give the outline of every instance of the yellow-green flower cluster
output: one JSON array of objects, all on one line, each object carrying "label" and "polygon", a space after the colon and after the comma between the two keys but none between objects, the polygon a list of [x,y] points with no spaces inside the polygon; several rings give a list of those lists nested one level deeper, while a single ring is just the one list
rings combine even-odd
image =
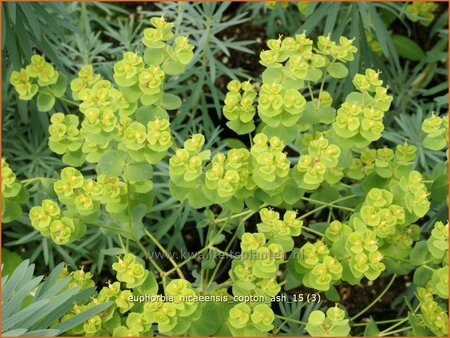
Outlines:
[{"label": "yellow-green flower cluster", "polygon": [[176,75],[181,73],[184,71],[185,67],[193,58],[193,46],[190,44],[187,36],[177,36],[170,47],[167,43],[173,36],[172,28],[174,24],[165,21],[163,17],[160,18],[151,18],[150,21],[153,27],[153,28],[145,28],[142,42],[146,47],[144,55],[144,61],[149,65],[161,65],[162,70],[167,74],[172,75]]},{"label": "yellow-green flower cluster", "polygon": [[28,197],[28,193],[20,182],[16,178],[15,174],[8,164],[4,158],[2,158],[1,178],[2,192],[2,222],[8,223],[20,217],[22,213],[21,205],[27,201]]},{"label": "yellow-green flower cluster", "polygon": [[38,91],[40,87],[46,87],[54,84],[57,82],[59,74],[50,63],[46,62],[42,56],[38,55],[33,55],[31,58],[31,63],[19,71],[12,71],[10,78],[10,82],[14,87],[18,93],[21,100],[31,100]]},{"label": "yellow-green flower cluster", "polygon": [[375,280],[385,270],[385,266],[383,262],[383,256],[379,250],[377,235],[372,230],[367,230],[363,231],[355,231],[348,235],[345,245],[345,253],[351,257],[349,261],[342,263],[349,267],[354,278],[344,278],[342,279],[351,282],[355,280],[360,281],[364,276],[370,280]]},{"label": "yellow-green flower cluster", "polygon": [[443,262],[444,264],[448,264],[448,222],[444,225],[445,224],[439,221],[435,223],[431,232],[431,236],[428,238],[427,243],[428,249],[433,258],[438,262]]},{"label": "yellow-green flower cluster", "polygon": [[[158,300],[154,302],[148,302],[144,304],[143,311],[144,320],[148,323],[157,323],[159,332],[170,335],[178,333],[173,331],[176,327],[176,326],[192,316],[199,306],[199,302],[194,300],[197,294],[192,287],[191,283],[183,279],[173,279],[165,288],[165,296],[172,301],[166,301]],[[187,328],[185,325],[181,332],[187,331],[189,324]]]},{"label": "yellow-green flower cluster", "polygon": [[330,35],[326,36],[319,36],[317,44],[318,50],[322,52],[323,54],[331,57],[334,59],[342,61],[351,61],[354,59],[354,55],[357,51],[357,47],[353,46],[353,41],[343,36],[339,38],[339,44],[331,40]]},{"label": "yellow-green flower cluster", "polygon": [[306,105],[306,100],[298,90],[293,88],[283,88],[282,82],[274,82],[270,83],[263,83],[259,94],[258,103],[258,113],[263,122],[271,127],[278,127],[280,124],[287,127],[293,126],[301,117]]},{"label": "yellow-green flower cluster", "polygon": [[129,87],[137,83],[140,77],[141,72],[144,70],[144,63],[142,57],[132,52],[123,52],[123,59],[118,62],[114,64],[114,79],[117,84],[121,87]]},{"label": "yellow-green flower cluster", "polygon": [[353,80],[355,87],[359,92],[354,92],[350,93],[337,111],[336,120],[332,124],[334,132],[340,137],[349,140],[355,149],[364,148],[372,142],[379,139],[384,128],[383,121],[384,114],[389,108],[393,97],[387,94],[387,89],[382,86],[382,80],[379,79],[379,73],[371,69],[367,69],[365,74],[356,74]]},{"label": "yellow-green flower cluster", "polygon": [[337,183],[343,176],[342,168],[338,167],[338,161],[342,150],[336,144],[329,144],[328,139],[320,135],[320,137],[312,140],[309,143],[307,151],[306,151],[300,155],[298,162],[293,171],[293,177],[300,188],[311,190],[316,189],[322,182],[326,181],[331,184]]},{"label": "yellow-green flower cluster", "polygon": [[397,226],[405,223],[405,211],[402,207],[393,203],[393,194],[385,189],[372,188],[367,195],[364,203],[360,210],[359,215],[361,219],[368,227],[374,231],[378,238],[386,238],[394,234]]},{"label": "yellow-green flower cluster", "polygon": [[229,201],[234,197],[241,198],[248,196],[254,187],[253,182],[249,179],[250,175],[248,165],[250,154],[248,150],[243,148],[239,149],[231,149],[226,156],[221,153],[217,153],[213,158],[211,162],[206,168],[204,185],[202,187],[205,194],[213,203],[225,203]]},{"label": "yellow-green flower cluster", "polygon": [[184,148],[177,149],[175,155],[169,159],[170,166],[169,169],[170,179],[175,185],[189,188],[194,187],[198,184],[198,180],[201,176],[203,172],[203,167],[204,161],[208,160],[210,156],[210,150],[201,151],[205,142],[205,137],[201,134],[195,134],[184,142]]},{"label": "yellow-green flower cluster", "polygon": [[448,145],[448,114],[441,117],[436,115],[433,112],[432,116],[424,120],[422,124],[422,130],[427,134],[423,141],[423,144],[425,148],[433,150],[440,150],[446,148]]},{"label": "yellow-green flower cluster", "polygon": [[289,4],[289,2],[270,1],[269,1],[268,1],[265,3],[268,9],[271,10],[275,9],[277,5],[278,5],[283,8],[287,8]]},{"label": "yellow-green flower cluster", "polygon": [[155,120],[148,122],[146,126],[144,124],[137,122],[132,122],[124,131],[122,137],[123,147],[119,146],[119,149],[124,149],[135,161],[140,162],[146,161],[151,164],[156,164],[166,156],[168,150],[173,144],[170,128],[170,122],[165,119],[156,118]]},{"label": "yellow-green flower cluster", "polygon": [[435,13],[438,8],[437,3],[425,1],[413,1],[405,5],[405,12],[408,19],[414,22],[418,22],[424,26],[429,26],[435,17]]},{"label": "yellow-green flower cluster", "polygon": [[430,283],[430,288],[433,294],[435,294],[441,298],[444,299],[448,299],[448,282],[449,276],[448,265],[446,265],[442,267],[434,270],[432,274],[432,277],[429,283]]},{"label": "yellow-green flower cluster", "polygon": [[281,245],[274,243],[266,243],[266,239],[264,233],[243,233],[241,241],[241,258],[233,260],[231,269],[229,272],[230,276],[233,281],[232,291],[235,296],[244,296],[251,295],[264,296],[267,300],[279,293],[281,286],[277,283],[276,278],[279,266],[284,259],[284,251]]},{"label": "yellow-green flower cluster", "polygon": [[253,85],[248,81],[242,83],[237,80],[233,80],[227,84],[228,91],[225,97],[223,111],[224,116],[228,119],[227,126],[238,134],[246,134],[252,132],[255,128],[253,120],[255,113],[254,101],[257,94]]},{"label": "yellow-green flower cluster", "polygon": [[278,137],[274,136],[269,139],[265,134],[259,132],[253,139],[253,144],[250,151],[251,155],[251,165],[252,179],[256,185],[267,193],[272,194],[280,190],[285,182],[287,180],[290,168],[290,163],[285,152],[283,152],[284,144]]},{"label": "yellow-green flower cluster", "polygon": [[42,236],[51,238],[56,244],[63,245],[68,244],[82,237],[86,232],[86,225],[77,218],[66,216],[62,213],[57,203],[49,199],[45,199],[40,206],[35,206],[30,209],[29,215],[32,226],[40,232]]},{"label": "yellow-green flower cluster", "polygon": [[416,224],[409,224],[407,221],[403,224],[396,226],[396,232],[392,235],[382,240],[383,245],[380,249],[380,251],[383,255],[392,259],[408,259],[413,246],[414,242],[418,241],[420,237],[420,227]]},{"label": "yellow-green flower cluster", "polygon": [[118,257],[118,262],[113,263],[112,267],[115,272],[116,270],[116,276],[118,281],[126,283],[126,287],[130,289],[135,288],[143,284],[147,277],[149,273],[141,263],[137,262],[136,257],[132,254],[128,253],[122,257]]},{"label": "yellow-green flower cluster", "polygon": [[164,42],[170,40],[173,36],[172,29],[174,24],[165,21],[164,17],[158,18],[150,18],[150,21],[154,28],[148,28],[144,29],[144,36],[142,40],[145,46],[152,48],[160,48],[164,46]]},{"label": "yellow-green flower cluster", "polygon": [[92,273],[88,271],[89,272],[84,271],[84,267],[82,265],[79,270],[75,270],[67,274],[72,278],[68,286],[68,288],[75,287],[80,289],[80,291],[83,290],[90,288],[95,287],[95,283],[92,279],[93,275]]},{"label": "yellow-green flower cluster", "polygon": [[370,30],[365,30],[365,35],[367,43],[369,47],[377,56],[381,57],[382,55],[382,51],[381,46],[379,42],[374,33]]},{"label": "yellow-green flower cluster", "polygon": [[70,86],[72,93],[72,97],[76,100],[80,100],[79,94],[82,89],[88,88],[92,88],[95,83],[102,79],[101,75],[95,74],[92,65],[85,65],[80,68],[76,78],[71,81]]},{"label": "yellow-green flower cluster", "polygon": [[332,336],[348,336],[350,332],[349,320],[345,319],[346,315],[345,311],[340,308],[336,304],[336,306],[328,309],[326,314],[319,310],[315,310],[310,313],[307,323],[306,327],[306,331],[312,336],[319,336],[323,337]]},{"label": "yellow-green flower cluster", "polygon": [[61,179],[56,181],[54,184],[54,189],[60,201],[68,206],[72,207],[81,215],[89,215],[98,211],[99,207],[99,202],[102,196],[102,186],[98,183],[90,179],[85,180],[81,172],[74,168],[70,167],[66,167],[61,172]]},{"label": "yellow-green flower cluster", "polygon": [[80,149],[83,143],[83,138],[80,134],[79,125],[79,119],[77,115],[73,114],[69,114],[65,115],[59,111],[51,116],[51,124],[49,127],[49,142],[48,140],[49,147],[52,151],[60,155],[69,152],[75,152]]},{"label": "yellow-green flower cluster", "polygon": [[271,209],[264,208],[259,211],[261,222],[257,224],[258,233],[263,233],[270,243],[275,243],[280,244],[285,252],[291,251],[294,247],[294,242],[292,238],[300,235],[303,221],[296,219],[296,211],[286,211],[282,220],[281,221],[279,213]]},{"label": "yellow-green flower cluster", "polygon": [[448,314],[446,309],[439,303],[433,298],[433,294],[430,289],[418,287],[417,292],[418,298],[420,302],[420,308],[422,315],[423,320],[426,326],[437,336],[448,336]]},{"label": "yellow-green flower cluster", "polygon": [[97,183],[93,182],[89,184],[92,190],[96,194],[97,187],[101,187],[101,194],[99,194],[101,197],[100,202],[106,206],[106,211],[110,213],[119,213],[125,210],[127,206],[128,185],[117,177],[115,177],[104,175],[98,175],[97,179]]},{"label": "yellow-green flower cluster", "polygon": [[394,177],[399,178],[403,176],[408,175],[411,170],[416,157],[417,147],[406,143],[397,145],[395,151],[386,146],[378,149],[365,149],[361,151],[359,158],[353,158],[351,165],[346,171],[346,175],[351,178],[356,180],[360,180],[374,171],[380,176],[384,178],[389,178]]},{"label": "yellow-green flower cluster", "polygon": [[337,281],[341,279],[343,270],[342,264],[337,259],[330,255],[330,250],[322,241],[318,241],[313,244],[311,243],[307,243],[300,248],[298,258],[295,262],[295,268],[302,276],[302,283],[307,287],[313,288],[317,290],[327,291]]},{"label": "yellow-green flower cluster", "polygon": [[390,191],[394,193],[397,203],[402,205],[406,214],[406,218],[412,223],[417,219],[426,215],[430,208],[430,202],[428,198],[429,194],[425,185],[423,176],[419,172],[414,170],[415,171],[410,171],[408,176],[404,176],[397,180],[391,180],[389,187]]},{"label": "yellow-green flower cluster", "polygon": [[[85,160],[92,163],[99,162],[103,154],[115,147],[127,152],[137,162],[157,163],[166,155],[166,151],[172,144],[172,138],[170,134],[168,110],[180,108],[181,102],[179,97],[164,92],[164,82],[167,75],[180,74],[193,57],[192,47],[186,37],[175,37],[172,46],[165,45],[173,36],[172,29],[173,25],[162,18],[152,18],[151,22],[154,27],[145,30],[143,41],[147,48],[143,59],[139,54],[128,51],[123,53],[123,58],[114,65],[114,80],[118,87],[94,73],[92,65],[86,65],[81,68],[77,77],[70,83],[74,100],[80,100],[79,109],[83,116],[80,128],[72,128],[73,116],[63,123],[59,115],[52,124],[50,132],[53,137],[50,146],[59,154],[64,154],[63,161],[72,166],[81,166]],[[70,122],[71,128],[67,131],[62,125]]]},{"label": "yellow-green flower cluster", "polygon": [[266,304],[239,303],[235,305],[230,309],[227,323],[233,336],[265,336],[268,332],[274,328],[273,324],[275,317],[273,310]]}]

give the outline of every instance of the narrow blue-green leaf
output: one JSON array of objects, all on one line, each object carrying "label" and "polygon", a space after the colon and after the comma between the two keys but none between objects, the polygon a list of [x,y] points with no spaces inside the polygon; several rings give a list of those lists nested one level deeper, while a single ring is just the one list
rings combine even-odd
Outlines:
[{"label": "narrow blue-green leaf", "polygon": [[3,319],[2,324],[2,330],[8,330],[15,326],[17,324],[21,322],[26,320],[35,313],[41,310],[49,301],[48,299],[44,299],[32,304],[29,306],[18,312],[9,318]]},{"label": "narrow blue-green leaf", "polygon": [[15,293],[14,297],[8,302],[3,303],[2,310],[2,315],[6,318],[11,314],[17,312],[20,308],[25,298],[42,280],[43,276],[39,276],[29,281]]},{"label": "narrow blue-green leaf", "polygon": [[91,318],[97,314],[103,311],[113,304],[112,302],[104,302],[106,303],[99,304],[84,311],[58,324],[52,329],[60,330],[61,332],[65,332],[82,323]]}]

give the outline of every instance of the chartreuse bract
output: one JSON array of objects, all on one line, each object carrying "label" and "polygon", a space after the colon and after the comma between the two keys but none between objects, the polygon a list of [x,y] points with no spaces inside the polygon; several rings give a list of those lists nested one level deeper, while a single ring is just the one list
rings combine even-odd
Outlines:
[{"label": "chartreuse bract", "polygon": [[[165,89],[167,78],[182,74],[195,55],[189,37],[174,35],[174,24],[160,18],[152,18],[143,35],[144,54],[128,51],[115,63],[111,82],[97,73],[91,65],[83,65],[70,84],[71,99],[65,98],[67,80],[39,55],[33,56],[28,66],[11,74],[10,81],[23,100],[36,100],[39,110],[52,112],[48,145],[67,165],[53,183],[56,198],[45,198],[29,210],[32,227],[58,245],[67,245],[83,239],[89,227],[109,227],[122,244],[112,268],[117,280],[104,286],[88,304],[74,304],[66,319],[96,304],[111,303],[108,308],[70,330],[71,334],[126,336],[171,335],[215,335],[260,336],[278,333],[284,324],[271,299],[282,291],[306,287],[337,303],[341,300],[336,288],[343,283],[354,285],[383,278],[393,279],[410,273],[414,275],[413,303],[405,317],[392,322],[394,327],[410,322],[402,332],[447,335],[448,263],[448,221],[441,219],[433,223],[430,236],[421,226],[437,205],[430,176],[415,169],[418,147],[407,142],[392,146],[382,144],[383,122],[393,100],[378,70],[368,68],[352,77],[351,89],[342,101],[335,101],[329,79],[346,79],[357,49],[352,39],[341,37],[335,41],[329,36],[320,36],[314,41],[304,33],[270,40],[258,59],[264,69],[260,79],[231,80],[226,87],[223,110],[228,127],[238,135],[249,135],[250,147],[211,149],[204,134],[197,132],[180,141],[171,128],[171,119],[183,101]],[[201,272],[190,273],[187,268],[195,256],[180,262],[169,259],[170,267],[166,269],[153,259],[143,260],[123,240],[136,242],[148,259],[149,253],[140,240],[145,234],[164,252],[164,248],[145,226],[133,228],[136,215],[151,215],[153,199],[153,167],[162,163],[168,168],[166,187],[171,197],[196,209],[203,209],[208,230],[201,253],[222,253],[232,260],[222,282],[216,279],[223,261],[202,262]],[[354,317],[340,304],[310,311],[299,333],[323,336],[343,336],[360,331],[368,323],[355,321],[376,303],[379,298]],[[26,200],[26,192],[6,162],[2,161],[3,218],[9,220],[20,216],[20,207]],[[434,151],[444,151],[447,147],[448,117],[432,113],[423,122],[423,146]],[[68,114],[52,111],[55,100],[70,101],[79,108]],[[73,283],[85,287],[92,285],[91,274],[82,270],[73,274]],[[227,253],[234,241],[240,241],[240,256]],[[209,302],[195,301],[201,296],[219,297],[223,301]],[[325,215],[325,221],[315,226],[314,215]],[[251,217],[256,227],[244,226]],[[156,297],[147,303],[139,300],[151,296]],[[253,295],[256,301],[239,301]],[[383,334],[399,332],[387,328]],[[448,170],[446,161],[440,170]]]}]

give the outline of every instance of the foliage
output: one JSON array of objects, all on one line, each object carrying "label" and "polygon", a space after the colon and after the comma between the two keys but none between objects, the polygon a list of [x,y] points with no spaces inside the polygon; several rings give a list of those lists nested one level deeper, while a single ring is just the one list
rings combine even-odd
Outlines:
[{"label": "foliage", "polygon": [[102,304],[87,306],[82,311],[81,307],[70,319],[66,318],[73,305],[85,303],[94,292],[93,283],[82,282],[89,279],[89,273],[85,273],[81,270],[69,274],[61,262],[43,282],[44,276],[33,277],[34,265],[25,260],[17,266],[11,274],[2,277],[2,336],[55,336],[66,332],[108,308],[111,304],[107,302]]}]

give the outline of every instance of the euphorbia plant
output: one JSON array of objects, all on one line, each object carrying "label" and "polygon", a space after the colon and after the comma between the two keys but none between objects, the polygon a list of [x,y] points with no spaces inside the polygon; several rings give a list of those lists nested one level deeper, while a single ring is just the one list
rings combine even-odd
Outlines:
[{"label": "euphorbia plant", "polygon": [[[405,142],[392,149],[378,143],[384,128],[383,118],[393,100],[376,70],[368,69],[353,78],[354,90],[341,102],[334,102],[332,90],[326,90],[329,78],[344,79],[357,50],[350,39],[341,36],[337,43],[328,36],[319,36],[316,43],[303,34],[267,41],[268,49],[261,52],[260,63],[266,67],[259,84],[234,80],[228,84],[223,111],[228,127],[238,134],[250,136],[250,146],[220,152],[205,147],[205,136],[197,132],[181,143],[173,136],[170,126],[171,115],[182,105],[182,99],[165,91],[165,77],[181,74],[194,56],[188,37],[174,36],[171,25],[162,18],[152,18],[152,28],[145,29],[142,41],[146,48],[143,56],[127,51],[114,67],[113,82],[104,79],[85,64],[70,85],[72,99],[64,97],[66,82],[42,56],[33,56],[30,66],[11,74],[11,81],[23,100],[31,100],[36,94],[39,111],[50,111],[56,99],[66,100],[79,108],[71,114],[52,113],[48,146],[68,165],[53,185],[58,200],[45,199],[29,212],[32,226],[61,246],[82,239],[88,227],[95,226],[112,231],[121,244],[117,261],[111,265],[118,281],[106,285],[88,304],[75,304],[69,316],[96,304],[111,301],[112,306],[72,330],[73,334],[102,335],[148,335],[154,333],[173,335],[266,335],[281,330],[272,300],[280,291],[306,286],[334,302],[341,301],[336,288],[344,282],[354,285],[365,279],[391,278],[390,287],[396,276],[414,272],[418,307],[410,311],[407,318],[393,321],[393,328],[410,319],[412,333],[446,334],[447,262],[448,224],[437,222],[430,238],[425,243],[419,225],[430,209],[429,181],[414,166],[416,147]],[[207,227],[205,245],[196,254],[220,253],[233,260],[225,282],[216,279],[222,261],[210,260],[202,262],[200,282],[195,281],[185,267],[196,255],[177,263],[141,220],[152,212],[153,165],[168,161],[168,188],[173,197],[205,212]],[[310,312],[305,329],[311,335],[345,335],[367,324],[355,322],[383,295],[385,290],[361,312],[351,317],[341,305]],[[424,122],[425,146],[436,150],[446,148],[446,117],[433,116]],[[1,172],[9,178],[2,187],[5,213],[12,212],[8,198],[14,198],[20,189],[5,163]],[[156,261],[140,241],[145,235],[168,257],[169,268]],[[152,268],[123,242],[122,237],[137,243]],[[209,303],[194,300],[200,295],[219,296],[230,301]],[[157,296],[161,292],[170,299],[141,303],[138,296]],[[89,284],[89,274],[73,273],[74,283]],[[228,252],[234,242],[240,240],[241,258]],[[328,211],[319,227],[314,225],[314,214]],[[254,230],[242,226],[252,215],[258,220]],[[241,302],[232,296],[257,296],[255,301]],[[389,328],[382,333],[395,333]],[[301,234],[303,242],[295,241]]]}]

